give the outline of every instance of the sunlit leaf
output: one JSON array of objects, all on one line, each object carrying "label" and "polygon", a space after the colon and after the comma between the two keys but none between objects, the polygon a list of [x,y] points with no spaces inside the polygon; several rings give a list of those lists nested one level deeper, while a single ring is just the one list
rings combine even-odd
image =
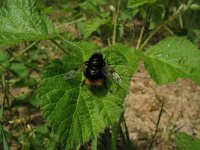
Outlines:
[{"label": "sunlit leaf", "polygon": [[190,78],[197,82],[199,85],[200,83],[200,50],[193,44],[190,41],[183,37],[170,37],[168,38],[163,40],[157,44],[151,47],[146,51],[144,59],[146,69],[148,70],[151,76],[158,84],[162,84],[171,82],[175,81],[178,78]]},{"label": "sunlit leaf", "polygon": [[[106,80],[106,87],[105,85],[100,88],[90,88],[85,85],[82,85],[84,78],[83,73],[69,80],[64,80],[63,78],[64,74],[89,59],[92,54],[97,51],[94,46],[89,46],[92,44],[86,43],[81,43],[71,47],[73,51],[74,55],[69,56],[64,56],[62,60],[58,60],[54,62],[46,68],[39,89],[39,93],[41,100],[41,106],[45,117],[52,126],[54,131],[66,145],[67,149],[75,148],[80,144],[82,144],[95,137],[100,133],[108,126],[114,123],[120,115],[122,111],[123,101],[127,93],[130,79],[137,66],[139,59],[137,52],[133,49],[120,45],[111,46],[102,50],[103,54],[107,61],[111,64],[122,79],[122,84],[115,83],[111,80]],[[94,49],[90,48],[94,47]]]},{"label": "sunlit leaf", "polygon": [[7,46],[14,44],[21,41],[28,40],[36,40],[48,38],[53,35],[53,30],[51,22],[46,16],[39,12],[34,1],[35,0],[6,0],[6,5],[0,9],[0,47]]}]

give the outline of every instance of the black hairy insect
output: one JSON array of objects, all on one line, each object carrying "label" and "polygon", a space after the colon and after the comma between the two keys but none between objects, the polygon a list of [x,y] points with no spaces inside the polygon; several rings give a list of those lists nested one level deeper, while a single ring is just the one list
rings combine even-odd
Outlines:
[{"label": "black hairy insect", "polygon": [[117,83],[121,83],[122,81],[120,77],[115,71],[105,60],[102,53],[94,53],[89,59],[82,64],[81,64],[77,67],[73,69],[64,75],[64,79],[67,80],[72,78],[79,74],[82,70],[83,71],[85,78],[84,83],[89,86],[94,87],[104,86],[102,85],[104,84],[106,79],[110,79],[116,82]]}]

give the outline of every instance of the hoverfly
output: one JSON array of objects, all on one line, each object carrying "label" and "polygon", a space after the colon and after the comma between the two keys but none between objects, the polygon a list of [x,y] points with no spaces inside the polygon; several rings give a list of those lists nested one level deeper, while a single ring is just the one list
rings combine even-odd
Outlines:
[{"label": "hoverfly", "polygon": [[110,65],[106,63],[105,59],[103,57],[102,53],[97,52],[99,53],[94,53],[89,59],[82,64],[75,68],[65,74],[64,75],[64,79],[67,80],[72,78],[79,74],[82,70],[83,71],[85,78],[84,82],[83,80],[83,84],[85,84],[91,87],[100,87],[104,85],[106,79],[111,79],[117,83],[119,83],[119,85],[122,81],[120,77]]}]

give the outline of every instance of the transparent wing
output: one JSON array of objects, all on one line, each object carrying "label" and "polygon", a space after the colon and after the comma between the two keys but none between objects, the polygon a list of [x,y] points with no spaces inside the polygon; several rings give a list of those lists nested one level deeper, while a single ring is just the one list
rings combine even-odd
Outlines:
[{"label": "transparent wing", "polygon": [[75,68],[64,74],[64,79],[67,80],[72,78],[76,76],[83,71],[84,68],[85,70],[86,66],[84,62],[83,64],[82,64]]},{"label": "transparent wing", "polygon": [[102,72],[107,78],[115,81],[115,82],[120,84],[121,82],[122,84],[122,81],[120,77],[111,66],[107,64],[108,65],[104,65],[106,66],[102,69]]}]

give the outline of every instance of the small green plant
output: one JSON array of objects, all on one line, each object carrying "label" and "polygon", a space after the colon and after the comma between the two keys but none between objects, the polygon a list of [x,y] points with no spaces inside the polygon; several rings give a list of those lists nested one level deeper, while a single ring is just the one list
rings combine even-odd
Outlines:
[{"label": "small green plant", "polygon": [[[123,105],[124,99],[128,91],[130,79],[137,67],[139,61],[143,60],[145,67],[155,82],[159,84],[165,84],[176,81],[177,78],[190,78],[200,85],[200,52],[197,46],[190,41],[187,37],[182,37],[175,35],[168,25],[177,18],[179,18],[181,30],[184,26],[182,15],[192,9],[199,9],[199,5],[191,0],[185,4],[180,4],[177,10],[171,14],[165,9],[165,4],[170,1],[143,0],[113,1],[112,2],[95,0],[96,1],[87,0],[75,6],[79,9],[81,13],[73,12],[75,16],[79,16],[83,14],[78,20],[70,23],[76,23],[83,40],[67,40],[64,33],[59,32],[58,28],[65,26],[63,25],[54,28],[51,21],[44,13],[39,11],[34,0],[5,0],[3,6],[0,10],[0,60],[1,64],[0,69],[2,86],[5,97],[4,102],[1,108],[0,117],[3,114],[4,106],[8,100],[9,89],[8,82],[10,78],[6,76],[9,71],[19,78],[19,85],[27,85],[36,90],[38,85],[33,78],[27,77],[29,72],[28,67],[37,70],[41,70],[35,61],[42,57],[41,51],[30,54],[33,58],[28,61],[25,56],[21,56],[36,45],[40,40],[46,40],[56,45],[62,52],[62,58],[56,59],[50,62],[43,72],[42,79],[39,84],[39,88],[36,94],[29,93],[23,97],[16,99],[16,104],[22,104],[24,99],[30,99],[37,94],[40,100],[35,102],[31,101],[29,102],[36,107],[40,106],[44,117],[52,128],[53,132],[57,135],[59,140],[52,144],[55,148],[58,141],[61,141],[60,148],[71,149],[78,149],[84,144],[88,142],[92,143],[92,148],[97,150],[100,133],[105,133],[107,138],[111,136],[111,144],[106,149],[117,149],[116,142],[118,136],[120,136],[125,148],[130,149],[132,148],[125,120],[123,116]],[[115,70],[120,76],[122,80],[122,84],[117,84],[109,80],[108,90],[105,86],[98,90],[90,89],[82,84],[85,77],[82,73],[70,80],[64,80],[64,74],[89,59],[91,55],[96,52],[102,52],[107,61]],[[127,45],[123,44],[128,39],[123,36],[126,32],[135,31],[133,26],[128,26],[125,31],[125,22],[131,22],[134,16],[142,19],[143,25],[138,35],[129,35],[131,38]],[[48,139],[52,142],[54,136],[49,135],[49,130],[43,126],[37,126],[36,130],[31,130],[31,135],[38,137],[35,141],[35,148],[41,148],[37,141],[42,140],[41,135]],[[34,41],[11,58],[5,49],[17,43],[28,41]],[[173,35],[161,40],[152,46],[148,46],[153,37],[163,28]],[[95,34],[108,43],[104,48],[100,47],[89,41],[90,37]],[[7,150],[8,146],[5,136],[4,131],[1,124],[0,131],[4,147]],[[32,140],[33,136],[27,136],[26,134],[21,136],[22,141]],[[30,149],[31,145],[22,144],[25,149]],[[136,38],[138,39],[134,48],[132,46]],[[199,42],[198,37],[192,41]],[[47,131],[44,134],[43,129]]]}]

